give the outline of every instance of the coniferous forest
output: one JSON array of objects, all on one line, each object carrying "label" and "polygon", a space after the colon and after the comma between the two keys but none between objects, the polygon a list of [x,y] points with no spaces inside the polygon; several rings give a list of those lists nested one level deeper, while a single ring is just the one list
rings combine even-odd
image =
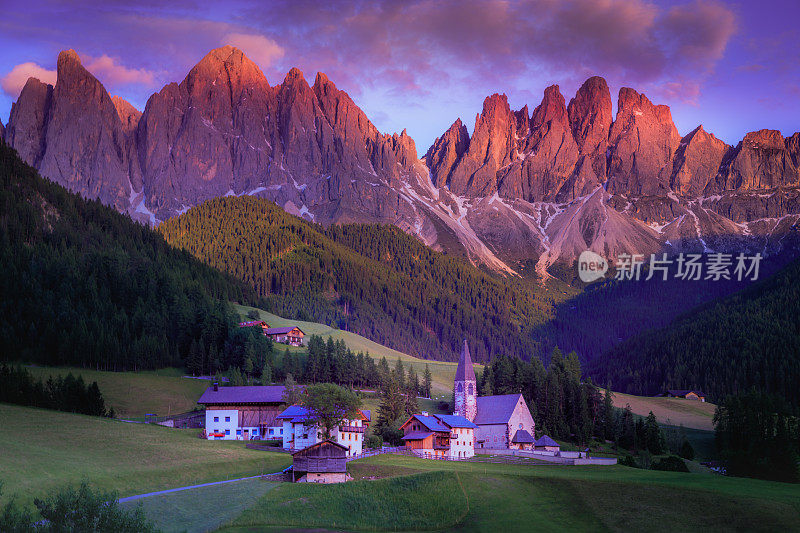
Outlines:
[{"label": "coniferous forest", "polygon": [[267,300],[269,310],[282,316],[321,322],[360,334],[390,347],[427,359],[454,360],[461,342],[467,337],[477,360],[488,360],[493,353],[527,357],[536,351],[537,343],[530,329],[550,317],[553,301],[536,287],[490,275],[462,260],[433,251],[418,240],[395,227],[386,225],[349,224],[324,228],[288,214],[269,201],[252,197],[225,197],[211,200],[161,224],[159,230],[170,244],[190,252],[201,260],[254,286],[259,295]]},{"label": "coniferous forest", "polygon": [[642,395],[653,395],[667,388],[684,389],[699,388],[713,401],[720,402],[727,394],[745,393],[753,389],[784,398],[796,411],[800,405],[800,269],[800,261],[795,261],[776,274],[732,296],[706,305],[678,319],[668,327],[651,331],[629,339],[590,363],[588,372],[602,385],[610,383],[614,390]]},{"label": "coniferous forest", "polygon": [[171,248],[158,233],[95,201],[84,199],[41,177],[18,158],[15,152],[0,141],[0,323],[0,360],[23,361],[49,365],[70,365],[109,370],[135,370],[184,365],[193,342],[202,343],[220,368],[239,363],[246,344],[258,341],[240,332],[228,301],[257,302],[255,291],[194,259],[185,252]]}]

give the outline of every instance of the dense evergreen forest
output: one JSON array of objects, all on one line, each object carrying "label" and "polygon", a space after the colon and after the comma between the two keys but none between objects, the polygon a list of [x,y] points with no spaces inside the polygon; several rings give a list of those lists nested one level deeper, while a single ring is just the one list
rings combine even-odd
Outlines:
[{"label": "dense evergreen forest", "polygon": [[170,247],[159,234],[96,201],[86,200],[37,175],[36,171],[23,163],[12,149],[0,142],[0,273],[0,361],[25,361],[51,365],[71,365],[111,370],[127,370],[183,366],[193,342],[202,344],[220,368],[241,363],[248,344],[259,341],[235,326],[236,319],[227,301],[258,303],[254,290],[196,260],[187,253]]},{"label": "dense evergreen forest", "polygon": [[697,388],[705,392],[712,401],[720,401],[728,394],[745,392],[753,388],[763,393],[776,394],[786,400],[796,411],[800,406],[800,269],[800,261],[794,261],[773,276],[722,300],[710,303],[681,317],[668,327],[651,331],[630,339],[590,363],[589,372],[600,384],[610,383],[614,390],[635,394],[652,395],[666,388],[684,389]]},{"label": "dense evergreen forest", "polygon": [[114,414],[113,409],[107,410],[104,399],[96,381],[87,385],[80,374],[77,378],[70,373],[66,377],[56,376],[50,376],[46,381],[38,380],[27,370],[19,366],[12,367],[4,363],[0,363],[0,402],[50,409],[96,416],[107,416],[113,418]]},{"label": "dense evergreen forest", "polygon": [[313,320],[358,333],[390,347],[427,359],[454,360],[460,343],[467,337],[477,360],[488,360],[493,353],[524,357],[537,352],[537,343],[530,329],[550,317],[553,303],[543,290],[512,280],[499,279],[461,260],[437,253],[396,227],[384,225],[352,224],[324,228],[288,214],[269,201],[252,197],[226,197],[212,200],[162,224],[158,229],[170,244],[188,251],[203,261],[252,285],[268,303],[268,310],[285,317]]}]

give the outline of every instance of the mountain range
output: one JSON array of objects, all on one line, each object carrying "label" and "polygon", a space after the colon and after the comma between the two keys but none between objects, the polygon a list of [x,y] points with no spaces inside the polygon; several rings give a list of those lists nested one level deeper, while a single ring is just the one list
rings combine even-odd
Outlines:
[{"label": "mountain range", "polygon": [[586,248],[611,258],[621,253],[649,253],[659,251],[744,251],[774,253],[796,243],[793,228],[800,217],[800,132],[786,138],[774,130],[753,131],[731,147],[700,126],[681,138],[665,105],[657,105],[631,88],[621,88],[614,117],[610,91],[603,77],[588,78],[568,104],[556,84],[546,89],[541,103],[532,111],[511,109],[504,94],[487,96],[471,135],[459,118],[419,159],[414,140],[406,133],[382,134],[355,103],[321,72],[310,86],[298,69],[291,69],[281,84],[271,86],[259,68],[236,48],[227,46],[210,51],[179,84],[171,83],[149,98],[143,112],[108,92],[70,49],[59,54],[55,87],[30,78],[12,108],[8,123],[0,132],[6,143],[43,175],[84,196],[94,198],[153,226],[213,197],[253,195],[272,200],[288,212],[325,225],[352,222],[378,222],[396,225],[436,249],[461,255],[500,273],[549,275],[555,264],[570,263]]}]

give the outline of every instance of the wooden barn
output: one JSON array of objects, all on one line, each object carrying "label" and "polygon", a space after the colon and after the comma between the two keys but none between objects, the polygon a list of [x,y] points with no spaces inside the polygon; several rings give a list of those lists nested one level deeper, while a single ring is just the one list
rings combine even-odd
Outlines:
[{"label": "wooden barn", "polygon": [[679,398],[698,401],[705,402],[705,397],[704,393],[698,390],[677,390],[671,389],[666,391],[660,395],[664,397]]},{"label": "wooden barn", "polygon": [[292,477],[294,482],[333,483],[345,482],[350,479],[346,470],[346,458],[347,448],[331,440],[325,440],[291,454],[293,458]]}]

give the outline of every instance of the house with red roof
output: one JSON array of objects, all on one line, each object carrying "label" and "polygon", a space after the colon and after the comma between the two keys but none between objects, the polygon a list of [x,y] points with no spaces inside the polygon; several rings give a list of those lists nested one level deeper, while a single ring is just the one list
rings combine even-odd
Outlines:
[{"label": "house with red roof", "polygon": [[400,428],[404,433],[403,440],[407,447],[422,457],[456,459],[464,459],[474,456],[474,432],[476,426],[464,417],[456,415],[430,415],[424,413],[412,415]]}]

